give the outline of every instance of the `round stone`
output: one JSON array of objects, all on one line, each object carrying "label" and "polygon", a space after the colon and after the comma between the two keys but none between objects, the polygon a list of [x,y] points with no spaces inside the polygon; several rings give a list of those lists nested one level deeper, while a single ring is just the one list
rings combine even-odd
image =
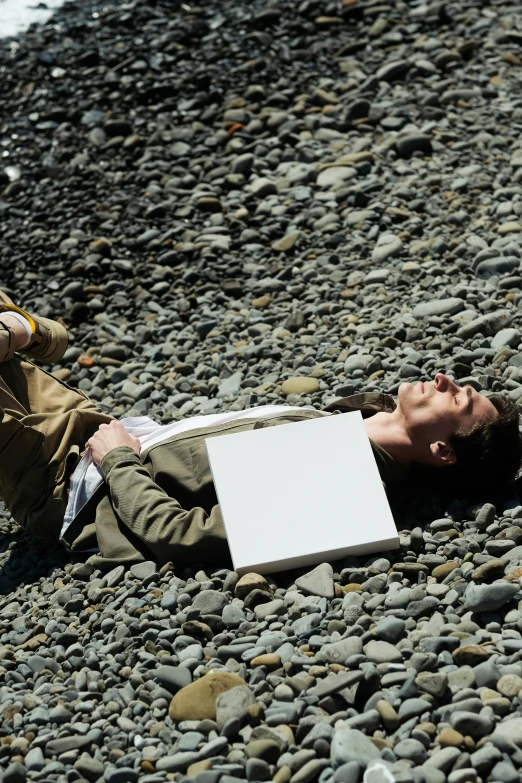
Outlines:
[{"label": "round stone", "polygon": [[385,641],[381,641],[371,640],[364,648],[364,652],[368,660],[375,664],[386,663],[402,663],[402,655],[396,646]]},{"label": "round stone", "polygon": [[258,590],[265,592],[272,593],[271,589],[268,583],[264,577],[255,573],[247,573],[238,580],[234,590],[234,594],[236,598],[243,599],[253,591]]},{"label": "round stone", "polygon": [[210,672],[202,678],[179,690],[170,703],[169,716],[174,722],[196,720],[203,720],[207,718],[215,721],[216,715],[216,699],[222,693],[234,687],[246,684],[244,680],[236,674],[228,672]]},{"label": "round stone", "polygon": [[511,233],[518,233],[522,232],[522,224],[514,221],[509,221],[498,226],[498,232],[499,234],[503,235]]},{"label": "round stone", "polygon": [[487,584],[477,584],[473,582],[469,584],[464,595],[466,607],[474,612],[484,612],[493,611],[501,607],[513,598],[518,593],[518,587],[503,580]]},{"label": "round stone", "polygon": [[504,697],[513,698],[522,690],[522,678],[515,674],[505,674],[498,680],[496,688]]},{"label": "round stone", "polygon": [[425,747],[420,741],[413,739],[404,739],[397,743],[394,748],[394,752],[397,757],[401,759],[406,759],[412,762],[416,765],[422,765],[427,758],[427,753]]},{"label": "round stone", "polygon": [[418,304],[413,310],[413,316],[416,318],[427,318],[433,316],[452,315],[464,309],[465,303],[461,298],[455,297],[449,297],[451,298],[439,299]]},{"label": "round stone", "polygon": [[475,666],[487,660],[492,652],[481,645],[474,644],[472,645],[464,645],[454,650],[452,654],[454,662],[457,666],[466,666],[464,665]]},{"label": "round stone", "polygon": [[257,656],[250,661],[250,666],[254,669],[262,666],[266,667],[268,671],[271,671],[277,669],[281,666],[281,658],[279,654],[273,653],[268,653]]},{"label": "round stone", "polygon": [[454,561],[448,561],[445,563],[435,567],[432,572],[432,576],[438,580],[442,581],[444,579],[453,571],[459,567],[458,563]]},{"label": "round stone", "polygon": [[270,306],[272,302],[271,296],[267,295],[263,295],[252,300],[252,307],[259,309],[264,309]]},{"label": "round stone", "polygon": [[400,238],[390,233],[385,233],[380,236],[374,249],[372,252],[372,262],[375,264],[379,264],[383,262],[387,259],[397,255],[402,251],[403,244]]},{"label": "round stone", "polygon": [[313,378],[302,376],[297,376],[285,380],[282,385],[282,392],[287,395],[292,394],[308,394],[316,392],[320,389],[319,381]]},{"label": "round stone", "polygon": [[319,188],[329,188],[343,183],[348,180],[352,179],[357,175],[357,171],[355,168],[344,166],[333,166],[325,169],[319,173],[316,180]]},{"label": "round stone", "polygon": [[400,719],[395,709],[389,702],[384,699],[380,699],[376,704],[376,708],[380,715],[383,724],[388,731],[393,732],[397,729],[400,724]]},{"label": "round stone", "polygon": [[505,565],[503,561],[499,559],[493,559],[477,567],[471,574],[471,579],[475,582],[485,582],[494,580],[500,578],[504,575]]},{"label": "round stone", "polygon": [[464,736],[459,732],[452,728],[446,727],[440,731],[438,737],[438,741],[441,747],[460,747],[464,742]]}]

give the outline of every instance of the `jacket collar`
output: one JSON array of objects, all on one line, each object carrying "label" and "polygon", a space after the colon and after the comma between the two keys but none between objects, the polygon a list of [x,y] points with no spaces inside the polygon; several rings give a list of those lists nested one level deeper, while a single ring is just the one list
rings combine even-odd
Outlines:
[{"label": "jacket collar", "polygon": [[367,418],[378,412],[393,412],[396,407],[394,399],[389,395],[379,392],[364,392],[337,399],[321,410],[328,412],[339,412],[343,413],[360,410],[363,418]]}]

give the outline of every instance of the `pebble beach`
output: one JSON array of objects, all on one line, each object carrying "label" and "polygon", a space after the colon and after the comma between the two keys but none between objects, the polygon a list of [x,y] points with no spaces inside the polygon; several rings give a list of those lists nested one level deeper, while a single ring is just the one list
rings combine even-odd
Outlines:
[{"label": "pebble beach", "polygon": [[[502,392],[522,405],[522,16],[518,2],[326,0],[176,3],[163,0],[108,2],[71,0],[45,22],[6,38],[0,9],[0,284],[27,311],[61,319],[71,332],[67,353],[49,372],[81,390],[115,417],[147,415],[162,422],[268,404],[324,406],[338,397],[364,391],[396,392],[402,382],[429,381],[438,370],[485,393]],[[442,499],[424,491],[413,505],[398,500],[399,549],[278,574],[238,576],[230,562],[184,568],[150,561],[104,573],[64,549],[23,532],[5,510],[0,511],[0,782],[5,783],[244,783],[521,783],[522,762],[522,496],[515,487],[500,497]]]}]

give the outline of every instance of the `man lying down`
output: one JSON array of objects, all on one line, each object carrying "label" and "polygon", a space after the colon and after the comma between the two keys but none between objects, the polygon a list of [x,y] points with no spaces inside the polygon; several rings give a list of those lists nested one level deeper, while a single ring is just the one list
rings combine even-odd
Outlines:
[{"label": "man lying down", "polygon": [[205,438],[361,410],[383,483],[390,490],[413,479],[419,466],[423,472],[477,486],[512,479],[518,471],[522,454],[516,405],[503,395],[483,396],[471,387],[460,387],[441,372],[430,382],[401,384],[396,403],[388,394],[360,393],[331,403],[323,411],[287,405],[258,406],[244,411],[194,417],[167,425],[158,425],[146,417],[117,421],[97,408],[81,391],[72,389],[29,361],[56,362],[63,356],[68,342],[66,329],[57,322],[24,312],[0,291],[0,496],[19,525],[40,537],[57,539],[72,552],[92,552],[89,562],[101,569],[148,560],[180,564],[215,561],[228,556],[226,536],[205,447]]}]

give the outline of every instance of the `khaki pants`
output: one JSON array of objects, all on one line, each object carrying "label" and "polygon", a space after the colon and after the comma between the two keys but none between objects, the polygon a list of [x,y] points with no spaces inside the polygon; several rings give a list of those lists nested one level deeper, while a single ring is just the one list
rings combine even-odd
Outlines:
[{"label": "khaki pants", "polygon": [[11,335],[7,329],[0,329],[0,497],[20,526],[40,537],[58,539],[67,502],[70,476],[88,440],[101,424],[111,421],[112,417],[102,412],[81,392],[71,388],[32,363],[13,356]]}]

